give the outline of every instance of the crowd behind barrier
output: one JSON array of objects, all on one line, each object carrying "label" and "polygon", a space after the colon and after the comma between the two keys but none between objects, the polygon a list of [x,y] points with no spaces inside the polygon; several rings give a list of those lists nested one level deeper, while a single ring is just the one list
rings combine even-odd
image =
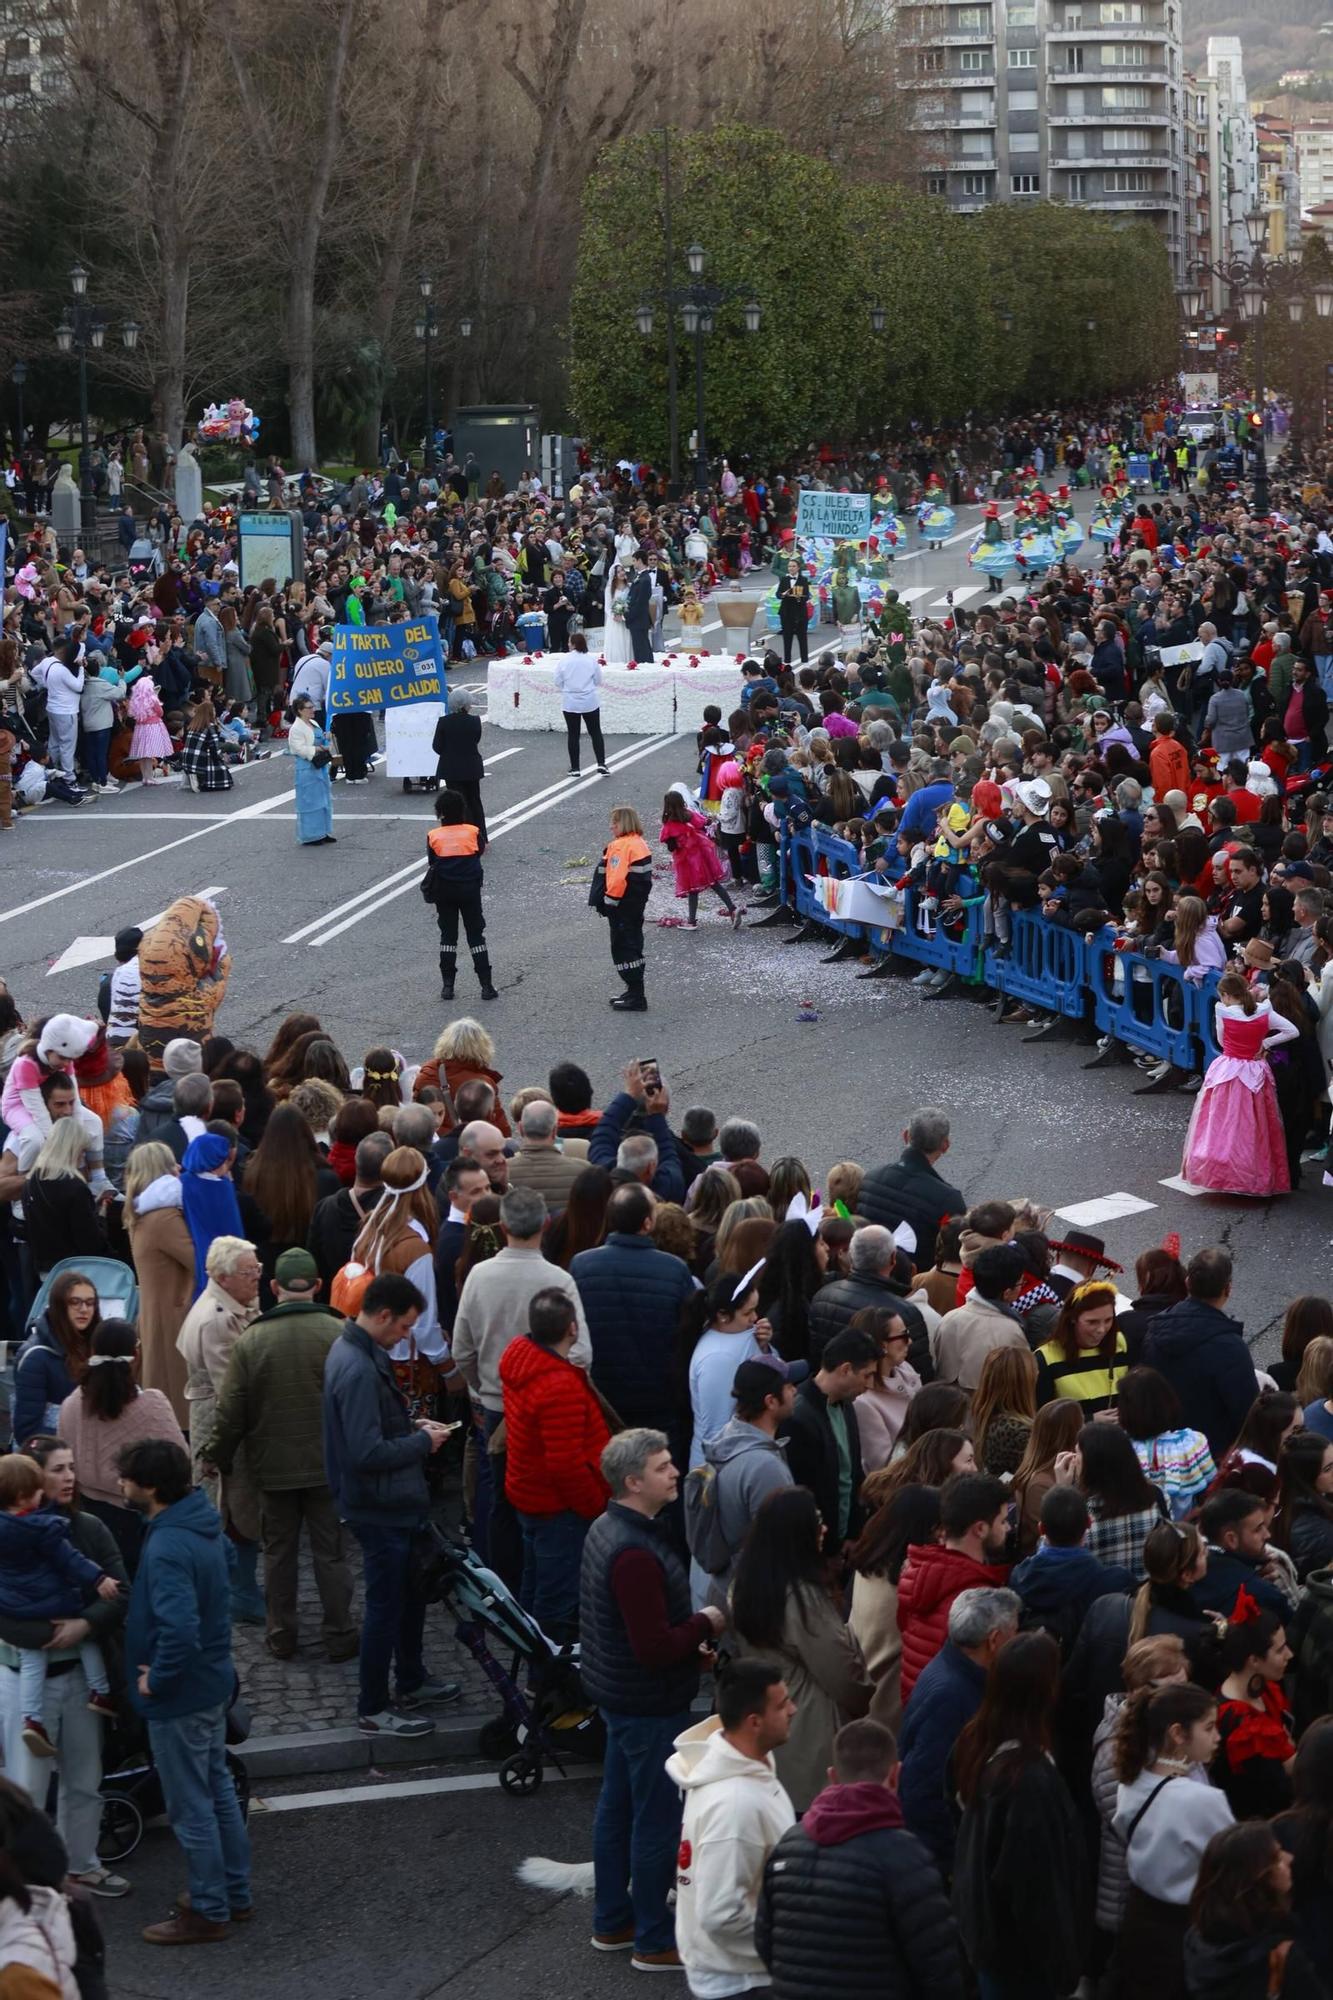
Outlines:
[{"label": "crowd behind barrier", "polygon": [[1022,1002],[1034,1010],[1072,1020],[1093,1020],[1100,1033],[1188,1072],[1201,1072],[1219,1053],[1212,1020],[1219,973],[1191,980],[1179,966],[1118,946],[1110,925],[1085,936],[1034,912],[1012,911],[1008,946],[985,938],[983,902],[965,900],[962,931],[955,936],[936,920],[928,931],[919,922],[920,891],[909,887],[892,914],[898,921],[879,926],[834,915],[819,898],[819,878],[865,879],[856,848],[816,824],[787,838],[780,853],[788,903],[802,919],[858,943],[877,958],[891,957],[945,971],[963,981]]}]

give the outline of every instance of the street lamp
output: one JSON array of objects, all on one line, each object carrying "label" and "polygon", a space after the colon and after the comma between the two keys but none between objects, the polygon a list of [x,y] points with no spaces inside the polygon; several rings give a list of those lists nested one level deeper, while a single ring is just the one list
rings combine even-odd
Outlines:
[{"label": "street lamp", "polygon": [[439,329],[434,307],[431,303],[432,281],[429,275],[423,272],[418,276],[418,289],[421,302],[415,324],[415,335],[423,344],[425,440],[422,469],[428,477],[434,467],[434,427],[432,403],[431,344]]},{"label": "street lamp", "polygon": [[[80,419],[80,502],[81,538],[85,551],[92,555],[96,545],[96,502],[91,473],[87,365],[88,351],[102,351],[108,324],[104,316],[86,303],[89,272],[78,260],[69,272],[72,298],[54,332],[58,349],[64,355],[77,351],[79,362]],[[132,318],[122,325],[122,340],[126,351],[135,350],[141,326]]]},{"label": "street lamp", "polygon": [[14,386],[14,395],[18,401],[18,449],[21,455],[24,447],[24,383],[28,378],[28,362],[15,362],[10,371],[10,381]]},{"label": "street lamp", "polygon": [[[696,241],[687,246],[685,256],[691,282],[682,288],[669,285],[657,297],[666,309],[669,342],[669,385],[674,413],[674,313],[679,310],[684,334],[693,340],[695,351],[695,490],[706,491],[710,479],[706,439],[703,349],[704,338],[714,331],[716,307],[742,295],[738,288],[703,284],[706,254],[703,246]],[[644,339],[652,336],[655,320],[654,295],[644,296],[635,310],[635,325]],[[760,329],[764,310],[755,298],[746,298],[741,310],[745,332],[755,335]]]},{"label": "street lamp", "polygon": [[1314,289],[1314,298],[1317,316],[1322,319],[1328,319],[1333,313],[1333,285],[1327,284],[1317,284]]},{"label": "street lamp", "polygon": [[872,332],[877,335],[884,333],[886,322],[886,309],[881,305],[875,304],[870,309],[870,320]]}]

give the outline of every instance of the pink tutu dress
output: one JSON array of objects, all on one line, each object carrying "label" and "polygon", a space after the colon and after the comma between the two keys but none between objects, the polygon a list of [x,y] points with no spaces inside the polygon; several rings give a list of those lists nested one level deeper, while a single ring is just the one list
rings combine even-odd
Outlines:
[{"label": "pink tutu dress", "polygon": [[173,755],[173,742],[163,720],[162,704],[155,683],[146,672],[136,683],[129,698],[128,711],[135,725],[128,753],[130,762],[168,758]]},{"label": "pink tutu dress", "polygon": [[1186,1138],[1182,1174],[1192,1185],[1220,1192],[1263,1197],[1290,1190],[1285,1144],[1272,1071],[1264,1055],[1265,1046],[1295,1038],[1300,1030],[1261,1002],[1255,1014],[1246,1015],[1240,1007],[1220,1002],[1215,1007],[1216,1034],[1222,1053],[1211,1063],[1193,1109]]},{"label": "pink tutu dress", "polygon": [[718,850],[708,832],[708,820],[698,812],[691,812],[687,821],[664,821],[658,838],[669,848],[673,864],[676,896],[681,897],[711,888],[723,880],[726,870]]}]

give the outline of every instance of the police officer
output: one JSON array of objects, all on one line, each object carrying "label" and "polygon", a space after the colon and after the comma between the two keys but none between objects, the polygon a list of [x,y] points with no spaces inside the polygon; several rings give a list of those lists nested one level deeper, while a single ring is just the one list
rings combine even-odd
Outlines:
[{"label": "police officer", "polygon": [[437,795],[435,808],[439,824],[429,833],[427,871],[421,886],[423,897],[435,906],[440,936],[441,999],[449,1001],[454,997],[459,920],[461,916],[483,1000],[497,999],[486,941],[482,902],[484,837],[468,815],[468,804],[459,792],[446,788]]}]

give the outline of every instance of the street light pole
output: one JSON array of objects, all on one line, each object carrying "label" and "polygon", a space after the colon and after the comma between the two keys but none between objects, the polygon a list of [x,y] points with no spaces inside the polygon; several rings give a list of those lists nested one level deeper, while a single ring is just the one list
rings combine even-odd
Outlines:
[{"label": "street light pole", "polygon": [[[55,333],[60,353],[68,354],[77,346],[79,362],[80,426],[80,532],[85,553],[93,558],[96,544],[96,503],[91,471],[87,358],[89,349],[99,351],[103,348],[107,324],[104,318],[86,304],[88,271],[79,261],[70,271],[72,301]],[[123,343],[127,351],[135,350],[140,329],[138,322],[132,319],[125,322],[122,329]]]},{"label": "street light pole", "polygon": [[695,484],[697,492],[701,494],[706,491],[709,483],[709,465],[705,428],[704,349],[705,314],[694,309],[695,395],[696,410],[695,415],[696,441],[695,464]]},{"label": "street light pole", "polygon": [[[669,489],[674,497],[678,493],[680,474],[678,390],[676,339],[674,314],[668,310],[666,328],[668,380],[669,472]],[[662,133],[663,147],[663,194],[665,285],[669,296],[674,260],[671,189],[670,128],[664,125]]]},{"label": "street light pole", "polygon": [[432,337],[439,328],[430,300],[433,280],[423,272],[418,279],[419,294],[423,302],[416,324],[416,332],[423,342],[424,360],[424,394],[425,438],[423,458],[423,470],[428,477],[432,472],[434,465],[434,429],[432,401],[431,354]]}]

